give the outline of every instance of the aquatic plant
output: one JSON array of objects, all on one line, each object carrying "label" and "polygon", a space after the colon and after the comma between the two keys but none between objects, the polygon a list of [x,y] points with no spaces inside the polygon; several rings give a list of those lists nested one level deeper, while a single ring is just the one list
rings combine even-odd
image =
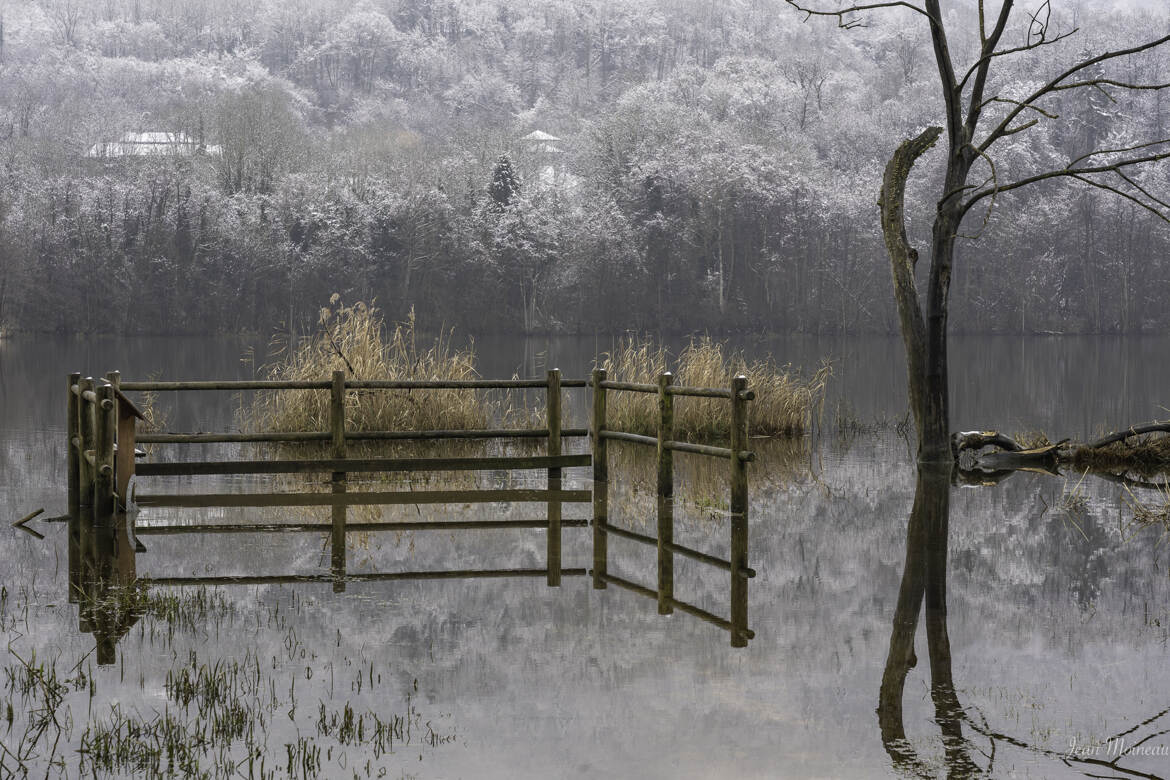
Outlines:
[{"label": "aquatic plant", "polygon": [[[648,338],[628,337],[599,362],[610,380],[639,383],[655,383],[660,373],[673,368],[675,384],[702,387],[728,388],[734,375],[744,374],[756,396],[749,406],[749,433],[770,436],[799,436],[809,428],[814,415],[819,415],[823,405],[825,385],[832,373],[830,363],[824,363],[808,378],[790,366],[781,366],[770,356],[764,359],[748,360],[741,351],[731,350],[726,344],[704,336],[684,346],[672,366],[666,347]],[[674,422],[676,433],[694,439],[727,437],[730,417],[729,404],[721,398],[676,398]],[[617,392],[610,395],[607,404],[607,422],[613,428],[647,435],[655,433],[658,421],[657,400],[653,395]]]},{"label": "aquatic plant", "polygon": [[1077,468],[1110,471],[1124,469],[1148,475],[1163,472],[1170,468],[1170,435],[1162,434],[1147,434],[1132,437],[1100,446],[1083,444],[1073,445],[1069,459]]},{"label": "aquatic plant", "polygon": [[[454,347],[451,331],[441,331],[432,341],[418,334],[413,308],[406,321],[388,328],[376,306],[362,302],[345,306],[336,294],[320,313],[318,332],[298,344],[284,346],[285,356],[266,371],[271,380],[304,381],[328,379],[334,370],[342,370],[352,379],[415,380],[477,380],[474,347]],[[345,398],[346,430],[423,430],[488,428],[492,421],[508,417],[514,409],[506,397],[476,390],[427,390],[423,392],[408,390],[349,391]],[[275,431],[328,431],[330,398],[327,391],[284,391],[261,393],[245,414],[247,426]]]}]

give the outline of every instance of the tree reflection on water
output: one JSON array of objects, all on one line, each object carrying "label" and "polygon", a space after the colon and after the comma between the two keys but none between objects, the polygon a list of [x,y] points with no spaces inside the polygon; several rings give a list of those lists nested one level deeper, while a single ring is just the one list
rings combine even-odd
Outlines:
[{"label": "tree reflection on water", "polygon": [[[896,771],[910,776],[935,777],[941,773],[934,763],[920,756],[913,742],[907,738],[904,720],[903,697],[907,676],[917,664],[915,641],[920,614],[925,613],[931,692],[935,722],[941,734],[946,778],[994,776],[996,750],[1021,750],[1055,760],[1090,777],[1100,777],[1099,771],[1108,769],[1114,777],[1155,778],[1159,775],[1121,765],[1122,761],[1155,754],[1151,749],[1152,739],[1170,732],[1156,724],[1170,712],[1169,708],[1144,719],[1135,719],[1135,725],[1100,743],[1060,752],[993,729],[979,711],[964,709],[956,692],[952,669],[952,656],[947,623],[947,571],[952,472],[950,464],[924,464],[919,466],[915,496],[908,524],[905,562],[892,624],[889,648],[880,686],[877,713],[882,743]],[[974,740],[964,737],[964,727],[979,738]]]}]

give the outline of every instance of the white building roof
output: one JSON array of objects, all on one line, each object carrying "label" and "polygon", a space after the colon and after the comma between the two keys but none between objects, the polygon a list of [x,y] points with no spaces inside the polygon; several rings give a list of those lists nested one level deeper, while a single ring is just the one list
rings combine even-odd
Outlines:
[{"label": "white building roof", "polygon": [[536,130],[524,136],[523,136],[521,140],[537,142],[552,142],[561,141],[562,139],[539,130]]},{"label": "white building roof", "polygon": [[223,153],[219,145],[200,145],[197,140],[184,133],[176,133],[151,131],[149,132],[129,132],[124,134],[116,141],[102,142],[92,145],[87,151],[85,156],[92,158],[172,156],[190,156],[199,152],[217,156]]}]

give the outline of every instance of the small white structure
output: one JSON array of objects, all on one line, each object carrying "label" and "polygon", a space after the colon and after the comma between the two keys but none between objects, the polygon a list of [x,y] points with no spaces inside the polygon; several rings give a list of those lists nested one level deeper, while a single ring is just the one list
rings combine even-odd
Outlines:
[{"label": "small white structure", "polygon": [[540,130],[535,130],[521,137],[526,165],[529,169],[528,180],[538,183],[541,187],[554,188],[563,191],[575,189],[579,183],[579,178],[564,170],[564,166],[560,159],[564,152],[562,148],[556,144],[563,139]]},{"label": "small white structure", "polygon": [[129,132],[122,135],[117,141],[99,142],[90,147],[84,155],[88,158],[99,159],[133,157],[150,157],[171,156],[188,157],[200,154],[215,156],[222,154],[222,148],[218,145],[205,145],[185,133],[153,132]]},{"label": "small white structure", "polygon": [[534,130],[534,131],[522,137],[521,140],[531,143],[550,142],[559,142],[561,139],[552,135],[539,130]]}]

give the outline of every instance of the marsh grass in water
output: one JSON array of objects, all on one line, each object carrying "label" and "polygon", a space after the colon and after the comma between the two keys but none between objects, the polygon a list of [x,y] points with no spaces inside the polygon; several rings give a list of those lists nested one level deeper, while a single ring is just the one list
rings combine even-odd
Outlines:
[{"label": "marsh grass in water", "polygon": [[1125,469],[1148,476],[1170,471],[1170,435],[1161,433],[1138,436],[1119,442],[1095,448],[1084,445],[1076,445],[1072,448],[1071,461],[1077,468],[1110,471]]},{"label": "marsh grass in water", "polygon": [[[821,411],[826,383],[831,375],[831,366],[826,362],[808,378],[789,366],[780,366],[771,357],[749,361],[743,354],[707,337],[691,341],[672,362],[665,347],[651,339],[631,337],[621,341],[613,351],[602,356],[600,364],[611,381],[655,384],[663,371],[673,370],[675,384],[698,387],[729,388],[734,375],[744,374],[757,397],[749,405],[749,433],[770,436],[798,436],[808,430],[814,415]],[[693,440],[726,438],[730,422],[729,402],[722,399],[676,397],[674,408],[675,433]],[[655,434],[658,423],[657,399],[655,395],[613,391],[607,400],[607,424],[614,429],[647,435]]]},{"label": "marsh grass in water", "polygon": [[1122,497],[1124,502],[1133,513],[1134,522],[1143,527],[1158,526],[1163,529],[1163,535],[1170,534],[1170,484],[1161,484],[1155,490],[1156,495],[1154,499],[1140,500],[1130,488],[1126,487],[1127,498]]},{"label": "marsh grass in water", "polygon": [[[402,677],[413,677],[398,666],[384,667],[367,658],[320,656],[312,643],[298,638],[296,627],[307,603],[293,591],[290,599],[254,605],[233,602],[218,588],[175,591],[113,588],[89,607],[112,611],[132,610],[142,615],[135,631],[123,638],[118,664],[97,669],[73,652],[21,650],[30,640],[24,616],[37,610],[31,592],[0,589],[0,606],[9,653],[0,688],[0,776],[258,778],[387,777],[408,761],[422,761],[422,753],[454,743],[456,733],[450,713],[424,713],[416,703],[418,687],[402,689]],[[223,655],[224,646],[208,637],[230,636],[263,624],[288,633],[278,652],[270,655],[240,646]],[[359,701],[332,697],[334,670],[357,669],[349,694]],[[133,688],[157,693],[160,701],[133,697]],[[152,659],[168,659],[160,669]],[[149,644],[156,652],[141,652]]]},{"label": "marsh grass in water", "polygon": [[[413,309],[406,322],[388,328],[377,308],[362,302],[345,306],[336,295],[321,312],[318,333],[300,343],[283,345],[284,357],[266,370],[266,379],[303,382],[330,378],[334,370],[343,370],[351,379],[411,380],[478,380],[474,347],[456,348],[448,331],[428,340],[417,332]],[[524,417],[508,394],[479,390],[452,389],[448,390],[393,390],[347,391],[344,408],[347,430],[462,430],[487,428]],[[280,391],[261,393],[244,412],[244,426],[256,430],[285,431],[329,431],[330,394],[326,391]]]}]

